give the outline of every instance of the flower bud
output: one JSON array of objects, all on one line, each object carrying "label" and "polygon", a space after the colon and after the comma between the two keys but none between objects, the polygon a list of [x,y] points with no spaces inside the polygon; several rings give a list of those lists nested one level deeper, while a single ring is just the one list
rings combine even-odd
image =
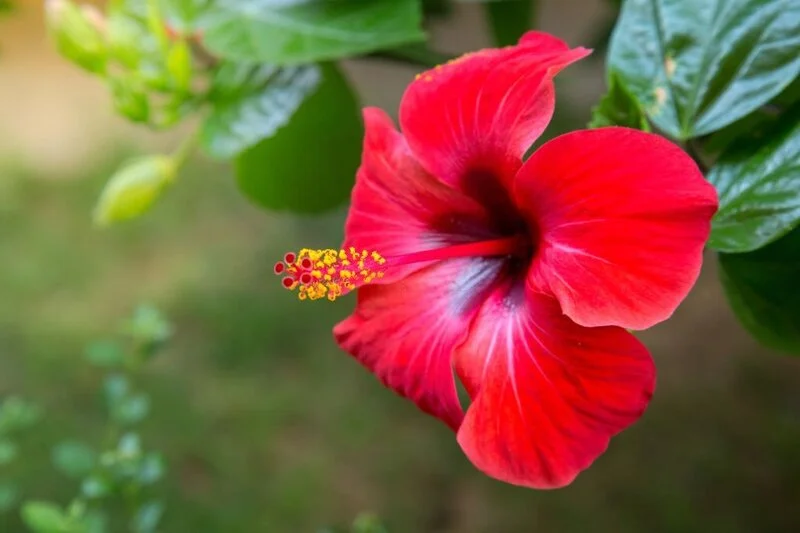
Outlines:
[{"label": "flower bud", "polygon": [[107,59],[107,49],[104,36],[105,20],[100,12],[87,6],[83,8],[79,7],[68,0],[47,0],[45,5],[47,25],[59,51],[64,56],[91,73],[104,73]]},{"label": "flower bud", "polygon": [[93,217],[96,224],[101,225],[107,225],[111,223],[137,217],[149,209],[167,186],[171,184],[176,176],[177,170],[174,160],[167,156],[158,155],[139,158],[125,165],[116,172],[107,183],[95,208]]}]

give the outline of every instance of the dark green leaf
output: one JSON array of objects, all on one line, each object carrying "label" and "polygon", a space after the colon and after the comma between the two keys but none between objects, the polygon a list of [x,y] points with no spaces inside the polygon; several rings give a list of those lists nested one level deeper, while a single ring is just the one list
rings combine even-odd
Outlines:
[{"label": "dark green leaf", "polygon": [[256,0],[245,2],[233,0],[221,0],[209,16],[203,42],[213,52],[222,57],[236,60],[266,62],[281,65],[305,63],[352,56],[424,39],[421,27],[421,8],[418,0],[374,0],[367,2],[360,0]]},{"label": "dark green leaf", "polygon": [[208,153],[216,157],[229,158],[237,155],[242,151],[275,134],[277,130],[289,122],[293,114],[308,96],[316,90],[321,80],[321,73],[317,65],[277,68],[267,65],[255,67],[227,64],[219,71],[215,81],[216,95],[214,109],[203,125],[201,133],[201,140]]},{"label": "dark green leaf", "polygon": [[88,474],[94,467],[97,460],[96,453],[87,445],[83,443],[75,441],[66,441],[57,445],[52,452],[52,460],[55,467],[68,476],[76,478],[82,477]]},{"label": "dark green leaf", "polygon": [[744,326],[755,338],[768,347],[800,355],[800,259],[800,228],[796,228],[787,235],[763,248],[750,253],[719,255],[722,283],[733,311]]},{"label": "dark green leaf", "polygon": [[520,37],[532,27],[535,5],[535,0],[497,0],[487,2],[483,5],[497,46],[507,46],[516,44]]},{"label": "dark green leaf", "polygon": [[588,127],[593,128],[608,126],[624,126],[639,129],[645,131],[651,131],[645,115],[638,101],[633,97],[619,80],[615,71],[609,72],[608,91],[592,110],[592,117]]},{"label": "dark green leaf", "polygon": [[237,178],[241,189],[252,200],[265,208],[301,212],[318,212],[336,206],[348,197],[360,158],[363,128],[359,115],[359,106],[346,80],[334,65],[322,65],[323,80],[318,90],[305,101],[288,124],[280,129],[274,137],[267,139],[241,155],[236,161]]},{"label": "dark green leaf", "polygon": [[25,502],[21,511],[21,515],[24,523],[35,533],[68,533],[69,520],[60,507],[53,503],[38,501]]},{"label": "dark green leaf", "polygon": [[753,111],[781,92],[800,73],[800,2],[792,0],[629,0],[624,3],[620,19],[613,35],[608,60],[609,68],[618,72],[626,85],[639,100],[653,123],[672,137],[686,139],[717,131]]},{"label": "dark green leaf", "polygon": [[784,235],[800,223],[800,109],[785,116],[783,121],[769,137],[758,142],[748,138],[745,143],[732,145],[720,158],[707,177],[716,186],[720,197],[720,208],[713,221],[712,232],[709,245],[716,250],[727,252],[743,252],[755,250]]}]

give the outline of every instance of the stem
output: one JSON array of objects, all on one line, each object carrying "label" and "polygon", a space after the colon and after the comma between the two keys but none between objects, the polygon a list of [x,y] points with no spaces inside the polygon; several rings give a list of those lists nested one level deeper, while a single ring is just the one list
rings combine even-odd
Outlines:
[{"label": "stem", "polygon": [[175,166],[176,170],[181,168],[192,153],[196,147],[199,141],[199,129],[195,129],[191,134],[186,137],[172,155],[172,160]]}]

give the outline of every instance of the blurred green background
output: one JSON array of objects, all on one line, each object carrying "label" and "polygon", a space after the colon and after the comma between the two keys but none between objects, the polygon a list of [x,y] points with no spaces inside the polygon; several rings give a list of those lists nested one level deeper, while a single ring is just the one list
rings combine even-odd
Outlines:
[{"label": "blurred green background", "polygon": [[[286,250],[339,243],[345,210],[312,219],[257,211],[238,192],[227,168],[197,158],[148,217],[104,232],[92,228],[89,213],[103,182],[122,158],[149,149],[173,148],[177,138],[138,131],[115,118],[102,87],[58,59],[44,38],[39,1],[23,1],[16,15],[0,24],[0,395],[18,394],[41,403],[46,417],[23,439],[24,457],[6,474],[22,481],[26,496],[67,501],[76,491],[75,483],[59,476],[50,465],[50,445],[64,437],[100,438],[102,410],[96,393],[100,374],[83,363],[82,352],[88,340],[109,334],[139,301],[158,304],[175,323],[175,340],[148,372],[144,384],[157,406],[142,431],[148,445],[166,451],[171,472],[162,489],[168,505],[163,531],[173,533],[313,533],[325,525],[346,524],[364,509],[380,514],[392,533],[640,532],[800,532],[800,363],[758,348],[735,322],[722,297],[711,256],[698,286],[673,319],[642,335],[659,365],[659,390],[642,421],[613,440],[609,451],[568,488],[547,493],[518,489],[488,479],[470,467],[447,428],[388,391],[332,343],[330,328],[350,311],[353,301],[302,303],[280,288],[271,266]],[[607,5],[599,0],[542,0],[538,26],[576,45],[590,43],[608,23]],[[561,75],[558,119],[549,133],[582,126],[603,89],[602,52]],[[347,63],[347,70],[367,102],[394,111],[414,68],[363,61]],[[477,6],[461,5],[452,19],[433,27],[434,41],[443,50],[458,52],[489,44]],[[0,520],[0,532],[23,531],[13,515]]]}]

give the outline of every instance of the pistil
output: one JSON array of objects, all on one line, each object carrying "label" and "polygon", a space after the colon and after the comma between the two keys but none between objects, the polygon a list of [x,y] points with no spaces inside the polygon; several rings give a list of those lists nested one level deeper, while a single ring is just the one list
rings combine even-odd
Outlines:
[{"label": "pistil", "polygon": [[417,263],[469,257],[494,257],[517,254],[524,249],[526,241],[522,235],[492,240],[473,242],[399,255],[383,257],[378,251],[358,250],[353,247],[339,250],[331,249],[314,250],[310,249],[303,249],[297,254],[287,253],[282,262],[278,262],[274,267],[274,274],[283,276],[282,285],[289,290],[298,290],[298,295],[301,300],[326,298],[332,301],[341,296],[381,278],[393,267]]}]

